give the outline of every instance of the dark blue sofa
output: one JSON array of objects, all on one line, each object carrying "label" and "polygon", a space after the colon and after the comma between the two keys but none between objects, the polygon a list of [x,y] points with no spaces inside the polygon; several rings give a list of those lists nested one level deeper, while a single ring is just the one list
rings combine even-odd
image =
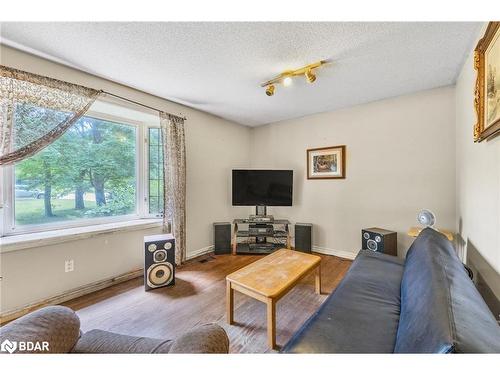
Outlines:
[{"label": "dark blue sofa", "polygon": [[500,353],[500,327],[470,279],[449,241],[437,231],[427,228],[421,232],[408,251],[406,260],[367,250],[360,251],[342,282],[317,311],[292,338],[281,351],[288,353]]}]

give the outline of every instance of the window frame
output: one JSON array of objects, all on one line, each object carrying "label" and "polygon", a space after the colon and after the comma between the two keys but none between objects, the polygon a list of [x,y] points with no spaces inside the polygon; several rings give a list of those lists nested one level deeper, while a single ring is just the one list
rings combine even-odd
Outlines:
[{"label": "window frame", "polygon": [[[144,208],[146,217],[151,218],[163,218],[163,213],[150,213],[150,204],[149,200],[150,194],[150,178],[149,174],[150,158],[150,139],[149,135],[150,133],[150,129],[159,129],[159,138],[160,146],[162,145],[162,141],[161,128],[159,125],[147,125],[144,131],[145,148],[144,146],[145,159],[144,178]],[[162,170],[162,177],[164,172]]]},{"label": "window frame", "polygon": [[129,221],[139,219],[161,218],[162,214],[149,214],[149,128],[160,128],[159,124],[155,124],[90,110],[85,115],[85,117],[92,117],[100,120],[113,122],[134,127],[136,132],[136,164],[135,169],[136,181],[135,185],[136,189],[136,197],[135,212],[131,214],[113,216],[109,217],[100,217],[70,220],[41,224],[16,225],[15,218],[15,167],[12,165],[4,166],[0,174],[0,185],[3,189],[3,196],[0,196],[3,214],[1,218],[3,229],[0,236],[6,236],[51,231],[59,229],[63,229],[83,227],[95,225]]}]

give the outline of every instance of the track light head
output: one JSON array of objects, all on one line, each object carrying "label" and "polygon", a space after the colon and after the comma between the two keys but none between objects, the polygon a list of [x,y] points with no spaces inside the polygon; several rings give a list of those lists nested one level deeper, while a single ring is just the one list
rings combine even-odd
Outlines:
[{"label": "track light head", "polygon": [[275,91],[275,87],[274,85],[270,85],[266,88],[266,92],[265,90],[267,96],[273,96]]},{"label": "track light head", "polygon": [[312,71],[311,69],[310,69],[305,72],[305,76],[308,82],[311,83],[315,82],[316,78],[316,76]]}]

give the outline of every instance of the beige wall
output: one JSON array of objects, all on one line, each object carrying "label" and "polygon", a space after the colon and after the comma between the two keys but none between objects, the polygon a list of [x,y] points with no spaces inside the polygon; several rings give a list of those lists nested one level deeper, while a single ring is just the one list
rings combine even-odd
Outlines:
[{"label": "beige wall", "polygon": [[[498,298],[500,298],[500,168],[500,137],[477,144],[473,143],[473,126],[476,121],[476,116],[473,105],[475,80],[476,76],[473,66],[473,56],[471,48],[471,53],[468,57],[458,78],[456,86],[456,148],[457,200],[456,204],[457,218],[457,229],[460,233],[460,249],[463,253],[467,254],[467,246],[472,246],[477,250],[488,264],[478,261],[475,265],[482,268],[480,271],[488,284]],[[484,28],[480,34],[484,34]]]},{"label": "beige wall", "polygon": [[[324,113],[256,128],[252,134],[252,167],[294,169],[294,207],[272,208],[273,215],[289,218],[293,221],[313,223],[313,243],[319,251],[353,257],[361,247],[360,230],[365,227],[378,226],[398,231],[398,251],[403,255],[412,240],[405,234],[410,226],[416,225],[416,215],[420,209],[427,208],[436,213],[438,226],[453,229],[455,225],[455,168],[454,87],[446,87],[386,100],[379,101],[329,113]],[[347,146],[347,176],[345,180],[306,180],[306,149],[343,144]]]},{"label": "beige wall", "polygon": [[[167,101],[163,99],[21,52],[5,46],[0,46],[0,64],[107,91],[174,113],[183,113],[188,119],[186,123],[187,172],[187,242],[188,256],[193,256],[205,250],[213,244],[212,222],[225,220],[247,213],[247,209],[233,208],[230,203],[230,170],[235,167],[248,168],[251,129],[217,117]],[[122,232],[60,245],[10,252],[1,255],[1,302],[0,311],[5,311],[55,295],[63,291],[124,273],[140,267],[142,263],[142,248],[139,241],[146,232],[135,231],[126,235]],[[70,255],[75,261],[75,272],[64,273],[64,262]]]}]

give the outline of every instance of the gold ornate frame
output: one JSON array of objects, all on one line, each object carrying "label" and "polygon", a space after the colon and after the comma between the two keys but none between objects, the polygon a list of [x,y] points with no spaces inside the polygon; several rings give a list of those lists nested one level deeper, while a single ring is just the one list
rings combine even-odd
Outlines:
[{"label": "gold ornate frame", "polygon": [[479,41],[474,52],[474,67],[477,72],[477,75],[475,88],[474,105],[477,116],[477,122],[474,126],[474,142],[480,142],[493,136],[497,136],[500,131],[500,120],[498,120],[486,128],[485,127],[485,113],[484,102],[486,93],[485,92],[485,54],[489,46],[497,32],[500,32],[500,22],[489,22],[489,23],[484,36]]}]

